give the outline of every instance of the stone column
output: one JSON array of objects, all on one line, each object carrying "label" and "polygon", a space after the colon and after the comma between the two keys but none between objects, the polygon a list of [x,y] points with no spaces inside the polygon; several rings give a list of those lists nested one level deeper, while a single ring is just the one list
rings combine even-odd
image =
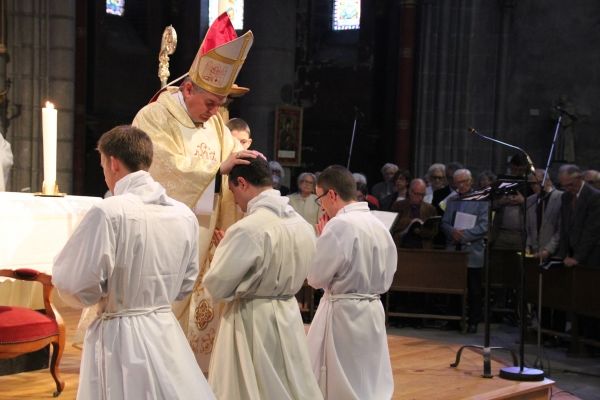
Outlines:
[{"label": "stone column", "polygon": [[[230,111],[230,117],[241,117],[249,123],[253,138],[253,148],[263,152],[268,158],[272,158],[274,149],[274,111],[277,105],[283,104],[282,90],[286,85],[293,86],[294,80],[295,50],[296,22],[296,0],[269,1],[265,0],[252,1],[251,7],[247,2],[245,10],[244,32],[249,29],[253,31],[255,39],[246,62],[237,80],[239,84],[250,88],[250,92],[240,99],[235,100]],[[240,115],[236,114],[238,109],[242,111]]]},{"label": "stone column", "polygon": [[45,0],[41,1],[25,0],[7,0],[5,4],[7,21],[6,38],[9,61],[6,65],[7,77],[11,83],[7,96],[8,104],[6,137],[12,146],[15,163],[7,190],[40,192],[43,176],[41,110],[46,100],[53,102],[58,110],[58,139],[57,180],[60,190],[69,194],[72,190],[72,150],[74,127],[75,4],[75,0]]},{"label": "stone column", "polygon": [[399,8],[400,16],[397,31],[399,36],[398,65],[395,134],[395,163],[402,168],[410,168],[411,157],[412,153],[411,132],[411,123],[413,116],[413,105],[414,60],[416,21],[416,0],[401,0]]}]

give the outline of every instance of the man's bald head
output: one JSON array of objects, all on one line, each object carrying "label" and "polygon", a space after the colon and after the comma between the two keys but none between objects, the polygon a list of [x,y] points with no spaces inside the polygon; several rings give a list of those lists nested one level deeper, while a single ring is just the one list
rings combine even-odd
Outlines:
[{"label": "man's bald head", "polygon": [[419,178],[415,178],[410,182],[409,191],[409,200],[411,204],[420,205],[423,201],[424,197],[426,194],[426,185],[425,181]]}]

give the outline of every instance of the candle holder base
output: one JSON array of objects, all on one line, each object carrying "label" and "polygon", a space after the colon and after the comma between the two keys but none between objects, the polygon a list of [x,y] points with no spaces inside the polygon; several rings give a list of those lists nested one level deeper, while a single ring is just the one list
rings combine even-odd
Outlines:
[{"label": "candle holder base", "polygon": [[55,184],[53,189],[55,190],[51,191],[46,190],[46,186],[44,183],[42,186],[42,192],[38,192],[34,193],[35,196],[44,197],[63,197],[67,194],[59,192],[58,184]]},{"label": "candle holder base", "polygon": [[61,193],[47,194],[40,192],[36,192],[35,191],[34,196],[43,197],[65,197],[66,195],[65,193]]}]

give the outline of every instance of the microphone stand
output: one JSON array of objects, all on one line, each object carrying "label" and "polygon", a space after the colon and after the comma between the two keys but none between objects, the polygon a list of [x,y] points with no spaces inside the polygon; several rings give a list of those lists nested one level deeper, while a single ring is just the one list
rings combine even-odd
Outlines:
[{"label": "microphone stand", "polygon": [[355,116],[354,120],[352,133],[350,145],[348,158],[347,163],[347,169],[350,169],[350,164],[353,148],[356,131],[358,118],[360,113],[360,112],[356,107],[355,112]]},{"label": "microphone stand", "polygon": [[462,199],[473,201],[481,201],[485,200],[489,203],[487,212],[488,216],[488,229],[487,236],[483,239],[484,243],[484,258],[483,262],[484,282],[485,291],[484,298],[484,345],[466,345],[461,347],[456,354],[455,362],[449,365],[456,368],[459,365],[462,353],[465,348],[474,348],[482,351],[483,359],[483,372],[481,376],[484,378],[494,378],[491,369],[491,354],[492,350],[508,350],[512,357],[513,365],[517,366],[517,359],[515,354],[512,350],[497,346],[493,347],[490,346],[490,319],[489,315],[490,301],[489,251],[489,244],[488,239],[490,235],[490,227],[492,215],[492,206],[491,208],[493,189],[491,189],[473,193]]},{"label": "microphone stand", "polygon": [[[521,297],[520,302],[521,326],[519,349],[519,366],[507,367],[501,368],[499,376],[504,379],[520,381],[540,381],[544,380],[544,372],[538,369],[525,367],[524,362],[524,345],[526,325],[525,288],[525,251],[526,231],[525,227],[526,221],[526,199],[524,199],[522,207],[523,213],[522,245],[520,261],[520,275]],[[528,169],[535,174],[535,169],[529,155],[521,148],[501,141],[479,133],[474,128],[470,128],[469,131],[484,139],[518,150],[526,157],[528,164]]]},{"label": "microphone stand", "polygon": [[[533,364],[534,368],[543,369],[543,362],[541,337],[542,325],[542,307],[543,273],[541,266],[543,261],[540,255],[540,265],[538,273],[538,294],[537,321],[538,325],[537,330],[537,357]],[[550,196],[551,192],[545,192],[545,184],[547,180],[548,174],[557,140],[563,113],[559,113],[558,119],[555,128],[552,142],[546,165],[544,176],[541,185],[541,192],[538,194],[537,203],[544,202],[546,196]],[[541,209],[542,213],[541,221],[543,218],[545,211],[545,207],[543,204]],[[539,244],[539,235],[538,238],[538,252],[541,251]],[[560,112],[564,111],[557,106],[556,109]]]}]

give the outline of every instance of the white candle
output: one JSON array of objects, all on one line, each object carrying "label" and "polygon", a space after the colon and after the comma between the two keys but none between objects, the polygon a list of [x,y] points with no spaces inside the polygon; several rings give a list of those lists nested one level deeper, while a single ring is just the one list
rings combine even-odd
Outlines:
[{"label": "white candle", "polygon": [[43,155],[44,169],[43,194],[55,194],[56,176],[57,141],[57,111],[52,103],[47,101],[46,106],[42,110],[43,140]]}]

